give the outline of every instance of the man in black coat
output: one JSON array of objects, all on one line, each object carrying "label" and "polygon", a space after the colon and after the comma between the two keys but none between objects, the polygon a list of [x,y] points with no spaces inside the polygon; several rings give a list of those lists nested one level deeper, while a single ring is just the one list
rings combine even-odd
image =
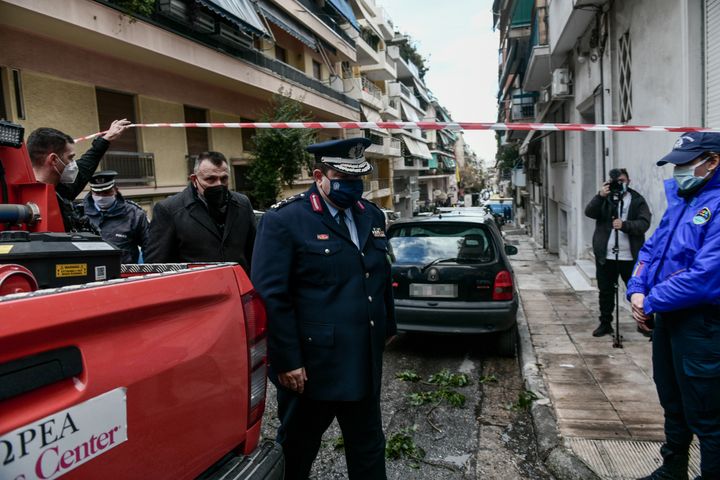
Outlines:
[{"label": "man in black coat", "polygon": [[37,181],[55,186],[58,201],[66,232],[94,229],[92,225],[83,218],[73,205],[73,201],[87,185],[112,141],[123,133],[131,123],[125,119],[113,121],[110,127],[104,134],[93,141],[90,149],[76,161],[75,145],[72,137],[56,129],[45,127],[34,130],[29,136],[27,142],[28,152]]},{"label": "man in black coat", "polygon": [[[645,241],[645,233],[649,228],[651,221],[651,214],[646,201],[638,192],[628,187],[630,181],[627,169],[615,169],[609,173],[618,188],[611,194],[610,181],[604,183],[600,191],[586,206],[585,215],[596,220],[596,226],[593,237],[593,248],[596,264],[596,276],[599,290],[600,324],[593,332],[593,336],[598,337],[615,332],[612,325],[615,302],[615,286],[619,274],[627,286],[639,252]],[[617,232],[618,250],[614,251],[616,236],[614,232]]]},{"label": "man in black coat", "polygon": [[270,378],[277,387],[278,415],[281,423],[277,439],[283,448],[286,464],[285,480],[307,479],[321,443],[322,434],[336,417],[342,431],[349,478],[353,480],[384,480],[386,476],[384,455],[385,445],[380,408],[380,393],[383,349],[396,332],[391,281],[391,270],[383,212],[372,203],[361,198],[364,186],[361,177],[373,169],[363,157],[364,149],[371,143],[363,137],[311,145],[307,150],[317,156],[313,173],[314,185],[306,192],[281,202],[265,213],[260,222],[253,260],[252,282],[266,304],[268,319],[268,352],[270,364]]},{"label": "man in black coat", "polygon": [[206,152],[199,155],[194,167],[194,173],[190,176],[191,182],[183,191],[154,205],[147,246],[143,254],[145,263],[228,262],[238,262],[249,274],[256,229],[256,224],[253,209],[249,200],[244,194],[228,191],[229,169],[225,156],[217,152]]}]

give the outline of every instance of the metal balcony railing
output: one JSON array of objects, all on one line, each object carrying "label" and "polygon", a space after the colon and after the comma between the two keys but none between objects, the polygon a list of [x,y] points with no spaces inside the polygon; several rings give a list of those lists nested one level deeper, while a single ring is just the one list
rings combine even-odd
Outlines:
[{"label": "metal balcony railing", "polygon": [[370,139],[371,143],[374,145],[382,146],[385,138],[387,138],[381,135],[380,135],[373,131],[368,129],[364,129],[363,132],[364,137]]},{"label": "metal balcony railing", "polygon": [[98,171],[107,170],[113,170],[119,172],[115,182],[120,186],[156,186],[156,181],[154,165],[154,153],[108,151],[105,154],[98,167]]},{"label": "metal balcony railing", "polygon": [[371,177],[369,178],[364,178],[363,181],[364,187],[364,191],[369,192],[390,188],[390,178],[375,178]]},{"label": "metal balcony railing", "polygon": [[[323,94],[354,108],[359,108],[359,102],[316,79],[280,61],[268,57],[261,51],[241,41],[233,42],[224,41],[217,36],[204,33],[188,22],[179,22],[175,19],[164,16],[160,14],[156,14],[149,17],[141,17],[143,21],[165,30],[190,39],[195,42],[223,52],[235,58],[269,70],[277,75]],[[354,48],[355,42],[332,17],[312,0],[298,0],[302,5],[318,17],[318,18]],[[111,0],[95,0],[96,2],[125,11]]]},{"label": "metal balcony railing", "polygon": [[362,85],[362,89],[371,95],[375,98],[381,100],[382,98],[382,91],[371,81],[367,77],[363,76],[361,77]]}]

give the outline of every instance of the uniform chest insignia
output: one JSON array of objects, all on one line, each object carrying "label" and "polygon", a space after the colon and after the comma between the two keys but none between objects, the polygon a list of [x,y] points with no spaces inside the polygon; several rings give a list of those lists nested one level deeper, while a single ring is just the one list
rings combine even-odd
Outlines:
[{"label": "uniform chest insignia", "polygon": [[319,240],[328,240],[329,238],[329,234],[317,234],[316,238]]},{"label": "uniform chest insignia", "polygon": [[384,238],[386,237],[385,233],[383,229],[379,227],[373,227],[372,232],[373,237],[378,238]]},{"label": "uniform chest insignia", "polygon": [[323,212],[322,203],[319,195],[313,192],[310,196],[310,200],[311,206],[314,212],[319,213]]},{"label": "uniform chest insignia", "polygon": [[361,212],[364,212],[365,210],[365,206],[359,199],[357,202],[357,206]]},{"label": "uniform chest insignia", "polygon": [[706,223],[710,220],[711,216],[711,211],[707,206],[698,211],[693,218],[693,223],[697,225],[702,225]]}]

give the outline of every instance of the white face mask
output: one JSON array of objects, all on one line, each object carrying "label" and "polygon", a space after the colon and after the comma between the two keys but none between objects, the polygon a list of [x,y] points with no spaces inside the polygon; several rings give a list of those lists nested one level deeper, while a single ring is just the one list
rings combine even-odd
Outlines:
[{"label": "white face mask", "polygon": [[[79,168],[75,160],[73,160],[69,163],[64,165],[64,169],[60,175],[60,182],[64,184],[72,184],[75,180],[79,172]],[[56,169],[57,172],[57,166]]]},{"label": "white face mask", "polygon": [[115,196],[103,196],[92,194],[93,201],[97,207],[102,210],[106,210],[113,206],[116,200]]}]

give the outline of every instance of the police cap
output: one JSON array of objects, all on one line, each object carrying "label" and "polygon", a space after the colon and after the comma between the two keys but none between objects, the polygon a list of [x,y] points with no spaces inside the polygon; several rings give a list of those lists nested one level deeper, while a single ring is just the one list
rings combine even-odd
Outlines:
[{"label": "police cap", "polygon": [[89,183],[91,191],[98,192],[104,192],[111,189],[115,186],[115,178],[118,174],[118,172],[111,170],[106,170],[99,172],[95,173],[91,178]]},{"label": "police cap", "polygon": [[367,147],[371,145],[371,141],[367,138],[361,137],[348,139],[335,140],[309,145],[307,151],[315,155],[316,161],[323,163],[337,171],[345,174],[358,176],[369,174],[373,168],[371,164],[367,162],[364,156],[364,152]]}]

